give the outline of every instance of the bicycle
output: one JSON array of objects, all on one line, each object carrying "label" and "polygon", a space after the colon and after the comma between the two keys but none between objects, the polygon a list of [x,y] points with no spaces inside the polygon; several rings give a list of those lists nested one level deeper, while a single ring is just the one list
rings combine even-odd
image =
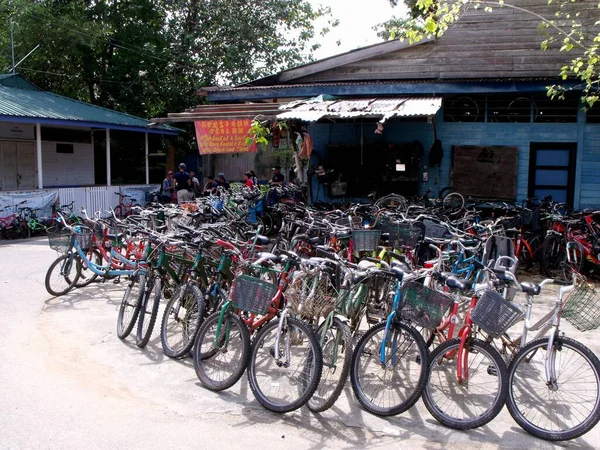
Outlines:
[{"label": "bicycle", "polygon": [[[133,198],[129,195],[120,193],[119,191],[114,194],[119,196],[119,205],[114,208],[114,213],[117,218],[121,219],[127,217],[135,211],[142,208],[140,204],[136,203],[136,199]],[[125,199],[131,199],[126,204]]]}]

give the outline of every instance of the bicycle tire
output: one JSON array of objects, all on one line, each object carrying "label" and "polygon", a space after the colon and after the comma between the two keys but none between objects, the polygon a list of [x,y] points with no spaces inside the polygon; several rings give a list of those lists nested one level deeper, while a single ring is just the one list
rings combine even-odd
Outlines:
[{"label": "bicycle tire", "polygon": [[451,192],[443,197],[442,202],[443,207],[453,211],[457,211],[463,209],[465,205],[465,200],[463,196],[458,192]]},{"label": "bicycle tire", "polygon": [[162,281],[159,275],[155,273],[146,279],[138,317],[136,337],[136,346],[143,349],[149,341],[155,324],[162,295]]},{"label": "bicycle tire", "polygon": [[541,251],[540,267],[545,276],[552,278],[557,278],[562,271],[560,266],[564,259],[565,250],[564,247],[564,239],[560,235],[552,234],[547,236],[543,243]]},{"label": "bicycle tire", "polygon": [[[98,278],[98,274],[92,271],[88,267],[84,267],[83,263],[81,261],[82,268],[79,279],[75,285],[76,288],[82,288],[88,286]],[[89,260],[97,265],[101,266],[103,261],[102,257],[100,253],[96,248],[87,255]]]},{"label": "bicycle tire", "polygon": [[[358,401],[369,413],[379,416],[391,416],[399,414],[408,410],[417,402],[424,388],[427,376],[428,351],[425,346],[425,341],[419,332],[412,326],[400,321],[395,321],[390,328],[392,339],[386,340],[390,347],[390,358],[386,360],[386,364],[392,362],[392,371],[387,367],[382,366],[380,356],[381,344],[385,335],[386,323],[382,322],[370,328],[361,338],[354,349],[350,374],[353,391]],[[397,395],[392,404],[382,405],[375,403],[380,399],[384,401],[395,393]],[[412,381],[408,380],[407,375],[414,371],[418,372]],[[397,337],[404,338],[399,347],[396,342]],[[389,387],[392,376],[394,379],[394,390]],[[393,360],[400,351],[401,356],[395,364]]]},{"label": "bicycle tire", "polygon": [[[196,284],[188,283],[178,288],[170,299],[166,306],[161,323],[161,342],[164,354],[171,358],[180,358],[187,355],[193,346],[196,336],[204,319],[206,307],[204,298],[200,290]],[[181,336],[180,345],[177,336]],[[180,314],[183,308],[183,314]]]},{"label": "bicycle tire", "polygon": [[[308,402],[315,392],[318,386],[322,371],[322,353],[315,334],[307,324],[295,318],[287,317],[287,322],[281,331],[279,345],[289,345],[286,349],[275,349],[274,345],[280,320],[274,320],[260,329],[255,338],[252,347],[250,360],[248,364],[248,379],[250,387],[255,397],[262,406],[271,411],[279,413],[284,413],[294,411]],[[271,395],[271,388],[277,387],[277,394],[282,394],[281,384],[285,382],[289,375],[293,376],[288,382],[289,391],[283,397],[279,395],[275,396]],[[290,359],[286,362],[276,361],[275,356],[276,350],[278,355],[289,355]],[[306,342],[309,348],[302,350],[296,350]],[[273,338],[272,344],[267,340]]]},{"label": "bicycle tire", "polygon": [[[219,321],[220,311],[217,311],[205,319],[199,330],[194,343],[193,351],[194,367],[198,378],[202,386],[212,391],[222,391],[231,387],[237,383],[246,369],[251,350],[250,337],[247,327],[241,318],[231,312],[226,312],[221,329],[220,343],[224,343],[224,332],[228,323],[237,330],[238,335],[229,334],[229,339],[224,348],[215,348],[214,343],[217,338],[216,329]],[[222,355],[232,355],[233,364],[227,376],[217,378],[214,373],[218,370],[223,370],[224,365]]]},{"label": "bicycle tire", "polygon": [[[66,294],[74,288],[80,276],[81,270],[81,262],[79,258],[72,254],[63,254],[56,259],[50,266],[45,277],[45,288],[50,295],[57,296],[61,296]],[[59,280],[63,279],[66,283],[66,287],[64,286],[61,288],[54,286],[52,282],[53,275]],[[54,273],[57,267],[59,271],[57,275]]]},{"label": "bicycle tire", "polygon": [[[353,347],[352,338],[348,325],[338,317],[334,317],[330,328],[321,347],[323,356],[323,368],[320,380],[317,388],[314,394],[307,403],[307,407],[314,412],[322,412],[332,407],[340,396],[344,388],[349,375],[352,357],[352,351]],[[320,341],[324,323],[317,329],[317,339]],[[333,335],[329,335],[330,330],[336,330]],[[339,358],[343,356],[343,361],[340,365]],[[338,371],[339,375],[333,378]]]},{"label": "bicycle tire", "polygon": [[[423,395],[424,404],[430,413],[438,422],[453,429],[464,430],[476,428],[487,424],[499,414],[505,403],[508,392],[508,372],[504,361],[498,351],[489,344],[476,339],[472,339],[464,345],[469,357],[469,381],[459,384],[457,380],[457,356],[460,343],[460,339],[452,339],[440,345],[432,352],[429,363],[429,373]],[[481,381],[473,382],[474,376],[484,374],[491,383],[490,390],[496,389],[498,393],[492,393],[488,398],[482,394],[471,392],[482,385]],[[454,411],[464,413],[460,418],[457,414],[451,415],[449,411],[442,411],[441,405],[462,405]],[[489,362],[479,361],[475,368],[474,362],[478,359],[474,355],[488,356]],[[438,389],[438,382],[444,385]],[[454,355],[446,359],[447,354]]]},{"label": "bicycle tire", "polygon": [[114,211],[114,215],[119,219],[122,219],[123,217],[123,210],[121,206],[120,205],[116,207],[115,207],[113,211]]},{"label": "bicycle tire", "polygon": [[121,339],[125,339],[131,332],[137,320],[141,306],[141,298],[143,294],[143,287],[145,283],[145,274],[139,275],[137,274],[130,277],[130,281],[124,293],[119,309],[117,321],[117,336]]},{"label": "bicycle tire", "polygon": [[[575,372],[570,376],[557,373],[559,384],[555,391],[546,384],[545,371],[545,359],[547,351],[548,338],[542,338],[529,342],[514,357],[509,367],[509,392],[507,400],[507,408],[513,418],[522,429],[539,438],[551,441],[570,440],[581,436],[591,430],[600,421],[600,362],[593,352],[581,343],[569,338],[556,336],[554,343],[556,351],[561,353],[558,364],[563,363],[562,369]],[[560,426],[565,425],[569,418],[582,411],[581,404],[576,408],[571,406],[579,399],[583,399],[586,394],[595,397],[590,412],[575,425],[567,428],[550,430],[539,425],[532,423],[532,419],[537,415],[544,419],[546,427],[554,417]],[[582,364],[578,365],[574,358],[562,357],[566,348],[574,351],[581,359]],[[563,391],[568,382],[574,382],[575,391],[559,397],[558,393]],[[581,373],[584,364],[588,364],[593,372],[583,380]],[[526,405],[516,399],[517,394],[526,390]],[[537,386],[541,390],[536,394],[530,394]]]}]

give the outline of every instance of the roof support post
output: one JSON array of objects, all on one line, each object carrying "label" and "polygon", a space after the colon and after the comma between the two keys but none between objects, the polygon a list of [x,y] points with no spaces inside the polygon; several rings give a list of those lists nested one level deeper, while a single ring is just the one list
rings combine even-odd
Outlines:
[{"label": "roof support post", "polygon": [[38,189],[43,189],[43,175],[42,152],[41,123],[36,123],[36,145],[37,155],[36,159],[37,167],[37,185]]},{"label": "roof support post", "polygon": [[147,132],[145,134],[145,179],[146,185],[149,185],[149,136]]},{"label": "roof support post", "polygon": [[110,129],[106,129],[106,184],[107,186],[111,186],[111,157],[110,134]]}]

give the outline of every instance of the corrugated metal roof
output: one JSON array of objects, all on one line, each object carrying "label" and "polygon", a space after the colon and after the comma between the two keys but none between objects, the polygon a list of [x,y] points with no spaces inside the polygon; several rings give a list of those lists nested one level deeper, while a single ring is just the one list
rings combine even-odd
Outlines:
[{"label": "corrugated metal roof", "polygon": [[281,106],[281,109],[291,110],[278,115],[278,119],[296,119],[309,122],[316,121],[322,118],[347,118],[370,117],[382,118],[382,122],[392,117],[423,116],[432,116],[441,108],[442,97],[408,97],[386,98],[367,98],[347,100],[326,100],[321,97],[312,99],[295,101]]},{"label": "corrugated metal roof", "polygon": [[0,121],[2,120],[1,116],[18,118],[50,120],[70,122],[71,125],[77,125],[72,122],[78,122],[98,125],[98,127],[115,126],[134,129],[139,131],[146,130],[150,132],[163,132],[174,133],[176,129],[165,126],[148,129],[149,121],[138,117],[93,105],[40,90],[24,89],[0,84]]}]

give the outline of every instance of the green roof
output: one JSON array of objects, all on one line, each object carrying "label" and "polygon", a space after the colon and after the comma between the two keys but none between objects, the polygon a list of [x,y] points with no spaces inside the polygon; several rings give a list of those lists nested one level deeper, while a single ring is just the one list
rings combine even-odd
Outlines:
[{"label": "green roof", "polygon": [[150,121],[131,115],[65,97],[41,90],[17,74],[0,75],[0,121],[21,122],[31,123],[35,122],[44,124],[77,126],[127,130],[163,134],[177,134],[178,130],[172,127],[164,126],[149,128]]}]

